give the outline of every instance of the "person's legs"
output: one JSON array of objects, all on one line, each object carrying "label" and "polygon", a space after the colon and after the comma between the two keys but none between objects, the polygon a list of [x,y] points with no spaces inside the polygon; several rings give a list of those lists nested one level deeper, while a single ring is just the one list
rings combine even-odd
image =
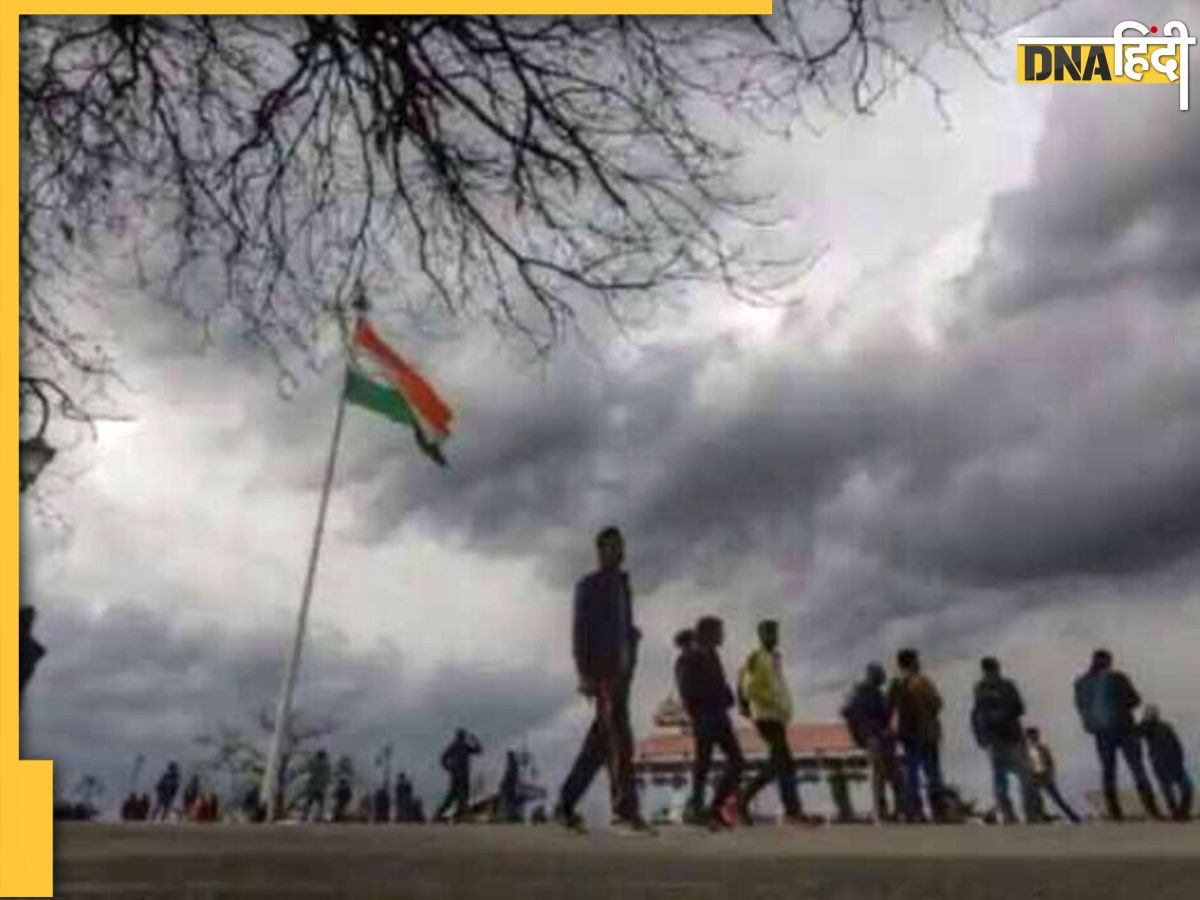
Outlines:
[{"label": "person's legs", "polygon": [[1142,743],[1135,731],[1130,728],[1119,733],[1118,744],[1119,750],[1132,774],[1138,794],[1148,815],[1156,819],[1162,817],[1156,797],[1145,768]]},{"label": "person's legs", "polygon": [[574,813],[576,804],[589,787],[598,770],[605,764],[608,750],[608,741],[601,712],[598,705],[595,717],[569,773],[560,791],[559,808],[567,813]]},{"label": "person's legs", "polygon": [[692,790],[690,804],[693,815],[699,820],[703,818],[705,811],[705,797],[713,747],[713,741],[708,723],[701,718],[693,722],[694,744],[695,751],[692,774]]},{"label": "person's legs", "polygon": [[456,777],[454,789],[456,800],[454,817],[456,821],[462,820],[467,814],[469,810],[470,788],[469,772],[464,772]]},{"label": "person's legs", "polygon": [[1046,779],[1041,782],[1041,787],[1068,819],[1074,823],[1079,823],[1080,819],[1073,809],[1066,801],[1063,797],[1054,779]]},{"label": "person's legs", "polygon": [[803,814],[795,777],[795,763],[788,744],[786,724],[781,722],[765,722],[768,727],[767,732],[761,732],[768,745],[770,766],[777,783],[781,803],[788,818],[795,818]]},{"label": "person's legs", "polygon": [[989,758],[992,770],[994,799],[1001,817],[1005,824],[1013,824],[1016,820],[1009,793],[1008,778],[1010,773],[1008,756],[1003,747],[999,746],[992,746],[989,750]]},{"label": "person's legs", "polygon": [[887,774],[885,770],[883,737],[878,734],[869,738],[865,747],[871,770],[871,784],[874,813],[877,821],[885,821],[888,817],[886,792]]},{"label": "person's legs", "polygon": [[773,736],[776,726],[782,727],[777,723],[766,720],[755,720],[755,728],[768,748],[768,760],[753,772],[753,776],[741,793],[740,802],[740,810],[743,817],[748,821],[750,817],[750,806],[753,800],[762,789],[776,777],[777,760]]},{"label": "person's legs", "polygon": [[718,814],[730,797],[736,793],[744,767],[744,759],[727,714],[714,724],[713,741],[721,749],[723,756],[723,775],[714,795],[712,806],[713,815]]},{"label": "person's legs", "polygon": [[628,705],[629,683],[624,683],[614,691],[609,708],[609,721],[607,731],[609,738],[610,784],[613,809],[619,817],[630,820],[639,818],[639,802],[633,769],[633,737]]},{"label": "person's legs", "polygon": [[1181,768],[1177,774],[1176,784],[1179,791],[1179,798],[1176,817],[1181,820],[1191,819],[1194,795],[1194,785],[1188,772]]},{"label": "person's legs", "polygon": [[1117,792],[1116,767],[1117,741],[1111,732],[1100,732],[1094,735],[1101,768],[1102,789],[1110,819],[1118,822],[1124,818]]},{"label": "person's legs", "polygon": [[1017,778],[1021,792],[1023,817],[1027,823],[1039,822],[1045,819],[1045,812],[1042,804],[1040,791],[1035,786],[1033,773],[1026,746],[1023,742],[1016,742],[1008,746],[1009,768]]},{"label": "person's legs", "polygon": [[946,812],[943,791],[943,783],[940,760],[940,749],[937,743],[926,743],[921,749],[921,764],[925,774],[928,802],[932,818],[939,820],[945,818]]},{"label": "person's legs", "polygon": [[433,818],[435,822],[442,820],[450,810],[456,799],[455,790],[455,781],[452,777],[443,800]]},{"label": "person's legs", "polygon": [[920,774],[922,767],[922,761],[920,747],[917,741],[906,739],[902,741],[903,753],[904,789],[904,805],[906,817],[911,821],[922,819],[922,809],[920,787]]},{"label": "person's legs", "polygon": [[897,744],[894,738],[886,735],[881,738],[880,744],[885,771],[891,787],[893,799],[892,808],[897,816],[903,811],[905,791],[903,777],[897,753]]}]

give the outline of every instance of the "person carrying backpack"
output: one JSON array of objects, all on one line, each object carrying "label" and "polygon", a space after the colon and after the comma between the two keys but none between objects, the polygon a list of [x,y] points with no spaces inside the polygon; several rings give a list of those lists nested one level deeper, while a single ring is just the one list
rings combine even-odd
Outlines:
[{"label": "person carrying backpack", "polygon": [[[695,630],[696,648],[687,655],[681,674],[681,699],[692,722],[695,750],[692,778],[691,811],[696,820],[714,829],[728,827],[733,823],[724,815],[725,803],[736,794],[744,766],[743,757],[727,711],[734,706],[735,698],[726,678],[718,651],[724,636],[723,623],[718,617],[706,616],[700,619]],[[705,807],[704,794],[715,748],[720,748],[724,757],[723,773],[710,806]]]},{"label": "person carrying backpack", "polygon": [[1035,789],[1021,719],[1025,711],[1023,701],[1015,684],[1002,676],[999,662],[994,657],[986,657],[981,662],[982,678],[975,686],[971,720],[972,729],[977,742],[987,751],[992,766],[994,795],[1001,818],[1005,824],[1014,824],[1017,820],[1009,794],[1009,776],[1016,776],[1021,788],[1023,816],[1028,824],[1044,820],[1039,794]]},{"label": "person carrying backpack", "polygon": [[944,821],[943,782],[940,758],[942,699],[934,684],[921,670],[919,655],[915,649],[905,648],[897,654],[897,675],[889,687],[888,704],[889,721],[894,721],[894,728],[903,752],[903,768],[905,775],[905,818],[911,822],[925,821],[921,800],[921,781],[923,777],[931,817],[936,821]]},{"label": "person carrying backpack", "polygon": [[[872,792],[875,817],[878,822],[892,821],[903,809],[905,792],[896,753],[896,739],[889,727],[888,705],[883,690],[886,680],[886,672],[881,664],[873,662],[867,666],[864,679],[853,688],[840,713],[856,745],[866,751],[871,765]],[[889,810],[887,790],[891,787],[894,806]]]}]

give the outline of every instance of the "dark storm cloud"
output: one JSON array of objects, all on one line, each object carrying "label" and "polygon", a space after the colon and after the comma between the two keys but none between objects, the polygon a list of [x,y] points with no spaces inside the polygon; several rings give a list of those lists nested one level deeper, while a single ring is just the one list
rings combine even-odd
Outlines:
[{"label": "dark storm cloud", "polygon": [[967,281],[973,293],[996,314],[1009,314],[1033,307],[1064,301],[1076,304],[1079,315],[1095,315],[1095,303],[1117,291],[1130,290],[1147,299],[1195,300],[1200,282],[1200,155],[1194,151],[1200,139],[1200,120],[1176,109],[1176,88],[1152,93],[1146,90],[1135,96],[1061,91],[1051,103],[1034,182],[1024,189],[998,197],[993,204],[987,247]]},{"label": "dark storm cloud", "polygon": [[[965,282],[960,308],[985,312],[983,320],[936,353],[921,352],[896,335],[884,337],[885,352],[855,353],[847,363],[761,362],[745,354],[746,385],[733,404],[710,409],[696,397],[707,370],[726,353],[718,344],[671,354],[608,393],[567,386],[531,420],[501,413],[493,424],[506,435],[493,472],[490,451],[482,448],[477,479],[428,491],[428,511],[486,540],[502,533],[509,547],[537,547],[540,525],[580,523],[581,497],[605,488],[598,473],[603,456],[623,450],[606,417],[617,406],[631,410],[627,462],[606,506],[636,535],[643,574],[651,584],[682,571],[728,573],[749,557],[770,560],[804,545],[824,504],[835,505],[855,475],[867,477],[869,501],[840,524],[892,569],[939,573],[967,584],[1002,585],[1055,577],[1146,571],[1196,550],[1200,532],[1200,371],[1193,300],[1197,295],[1200,182],[1192,119],[1173,110],[1174,96],[1128,106],[1064,91],[1050,107],[1046,138],[1030,185],[994,205],[986,246]],[[388,505],[373,508],[376,521],[389,520]],[[1129,139],[1140,123],[1143,138]]]}]

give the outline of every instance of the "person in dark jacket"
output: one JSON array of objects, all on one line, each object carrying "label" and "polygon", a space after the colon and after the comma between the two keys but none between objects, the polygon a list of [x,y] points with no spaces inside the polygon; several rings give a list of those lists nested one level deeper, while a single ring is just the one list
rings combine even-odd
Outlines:
[{"label": "person in dark jacket", "polygon": [[[723,641],[723,623],[719,618],[708,616],[700,619],[695,630],[696,648],[687,655],[681,676],[681,700],[692,723],[695,746],[692,780],[691,812],[697,819],[717,828],[730,826],[732,822],[724,815],[725,804],[737,791],[744,765],[744,760],[731,724],[729,710],[734,706],[735,698],[725,675],[718,651]],[[714,795],[710,809],[705,809],[704,796],[714,748],[719,748],[724,756],[723,774]]]},{"label": "person in dark jacket", "polygon": [[1133,776],[1137,790],[1147,814],[1156,819],[1162,818],[1153,790],[1146,773],[1134,712],[1142,702],[1129,677],[1112,667],[1112,657],[1108,650],[1099,649],[1094,652],[1090,669],[1077,679],[1074,686],[1075,704],[1085,730],[1094,736],[1102,772],[1102,786],[1109,817],[1116,822],[1124,819],[1117,792],[1117,753],[1122,755]]},{"label": "person in dark jacket", "polygon": [[1005,824],[1014,824],[1017,820],[1009,793],[1009,778],[1016,775],[1021,789],[1023,814],[1026,822],[1033,823],[1043,820],[1039,794],[1035,792],[1021,720],[1025,712],[1024,703],[1015,684],[1002,676],[1000,664],[994,657],[986,657],[981,661],[982,679],[975,685],[971,721],[972,729],[977,742],[988,754],[992,766],[994,795],[999,814]]},{"label": "person in dark jacket", "polygon": [[938,822],[946,819],[942,793],[943,781],[940,758],[942,699],[933,682],[922,673],[917,650],[906,648],[897,653],[897,675],[890,685],[888,697],[888,715],[903,751],[903,767],[905,775],[905,818],[911,822],[925,821],[921,800],[921,779],[923,775],[931,818]]},{"label": "person in dark jacket", "polygon": [[395,783],[394,796],[395,821],[405,823],[414,821],[413,810],[414,793],[412,785],[406,774],[402,772],[397,775]]},{"label": "person in dark jacket", "polygon": [[498,789],[497,804],[498,819],[502,822],[511,823],[522,821],[522,809],[520,789],[520,767],[517,755],[513,750],[507,751],[505,769]]},{"label": "person in dark jacket", "polygon": [[573,651],[581,693],[595,703],[595,717],[570,772],[561,789],[554,817],[566,828],[577,831],[584,827],[575,807],[602,766],[608,766],[612,809],[618,830],[645,833],[653,832],[641,817],[633,766],[633,736],[629,715],[629,700],[640,634],[634,623],[632,596],[628,575],[622,568],[625,550],[623,537],[616,527],[607,527],[595,537],[599,568],[576,584],[573,613]]},{"label": "person in dark jacket", "polygon": [[1191,778],[1186,768],[1183,748],[1175,730],[1170,724],[1162,719],[1158,707],[1149,703],[1145,708],[1140,732],[1147,745],[1153,771],[1172,817],[1180,822],[1191,818],[1194,790]]},{"label": "person in dark jacket", "polygon": [[156,805],[151,817],[152,821],[166,821],[173,808],[174,801],[180,786],[180,774],[177,762],[171,761],[156,785]]},{"label": "person in dark jacket", "polygon": [[324,821],[326,797],[332,773],[327,751],[321,748],[308,760],[306,768],[306,781],[303,794],[301,817],[304,821],[313,821],[313,810],[316,810],[315,821]]},{"label": "person in dark jacket", "polygon": [[470,784],[470,758],[482,752],[479,740],[465,729],[458,728],[454,740],[444,750],[441,757],[441,765],[449,776],[449,785],[447,793],[433,820],[441,822],[454,806],[453,821],[460,821],[465,815],[469,806]]},{"label": "person in dark jacket", "polygon": [[45,655],[46,651],[43,645],[33,637],[32,630],[36,616],[35,610],[32,606],[22,605],[19,610],[19,706],[23,699],[23,693],[37,666]]},{"label": "person in dark jacket", "polygon": [[[842,715],[855,744],[866,751],[871,765],[872,791],[876,821],[890,821],[902,811],[905,794],[905,790],[896,754],[896,740],[889,727],[888,703],[883,690],[887,677],[883,666],[875,661],[867,666],[864,680],[855,686],[842,710]],[[887,789],[890,785],[894,805],[889,809]]]},{"label": "person in dark jacket", "polygon": [[678,631],[674,638],[674,644],[678,652],[673,668],[676,690],[682,697],[682,685],[683,673],[687,663],[687,657],[695,648],[695,634],[694,629],[689,628]]}]

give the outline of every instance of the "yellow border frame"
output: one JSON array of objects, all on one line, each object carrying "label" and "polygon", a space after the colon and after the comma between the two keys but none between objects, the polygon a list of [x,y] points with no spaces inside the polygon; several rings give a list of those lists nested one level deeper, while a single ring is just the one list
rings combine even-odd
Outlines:
[{"label": "yellow border frame", "polygon": [[[0,441],[0,459],[11,474],[1,481],[4,510],[2,588],[11,612],[0,612],[0,897],[30,897],[53,896],[53,761],[19,759],[19,701],[16,679],[19,634],[10,607],[19,603],[19,497],[11,496],[18,485],[11,480],[18,467],[18,417],[14,409],[12,418],[4,417]],[[19,346],[17,304],[19,293],[18,246],[19,188],[19,16],[32,14],[165,13],[160,5],[141,2],[102,4],[87,2],[18,2],[2,19],[0,38],[0,82],[4,123],[2,192],[4,297],[10,312],[3,316],[0,378],[11,401],[17,397]],[[352,10],[359,13],[480,14],[771,15],[773,0],[474,0],[421,0],[405,3],[356,3]],[[250,4],[216,3],[184,4],[169,13],[253,14],[329,12],[328,2]]]}]

